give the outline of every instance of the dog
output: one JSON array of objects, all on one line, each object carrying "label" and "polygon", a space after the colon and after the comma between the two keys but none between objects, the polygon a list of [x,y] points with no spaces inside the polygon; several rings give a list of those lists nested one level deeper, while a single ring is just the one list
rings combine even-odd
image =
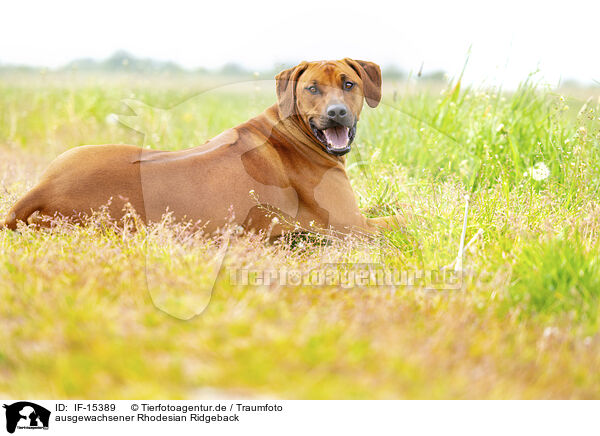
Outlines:
[{"label": "dog", "polygon": [[202,223],[206,231],[213,232],[230,222],[252,231],[269,231],[272,236],[299,229],[312,229],[346,234],[357,232],[371,234],[398,226],[403,220],[398,216],[367,218],[361,214],[345,169],[345,155],[351,150],[364,100],[373,109],[380,103],[382,92],[381,70],[375,63],[346,58],[338,61],[303,62],[275,76],[277,102],[259,115],[236,127],[231,128],[200,146],[180,151],[149,150],[130,145],[90,145],[73,148],[55,159],[35,186],[10,209],[2,226],[15,231],[19,221],[43,226],[47,217],[63,216],[78,222],[106,205],[111,218],[117,220],[122,218],[128,205],[132,207],[144,223],[159,222],[167,211],[177,221]]}]

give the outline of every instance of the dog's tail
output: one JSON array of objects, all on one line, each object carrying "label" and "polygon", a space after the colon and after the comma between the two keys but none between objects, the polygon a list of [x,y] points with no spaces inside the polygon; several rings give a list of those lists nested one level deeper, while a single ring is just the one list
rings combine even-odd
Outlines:
[{"label": "dog's tail", "polygon": [[28,218],[35,212],[41,209],[42,205],[40,192],[34,188],[34,189],[30,191],[22,198],[10,209],[6,218],[2,223],[0,220],[0,229],[5,229],[16,230],[19,221],[27,222]]}]

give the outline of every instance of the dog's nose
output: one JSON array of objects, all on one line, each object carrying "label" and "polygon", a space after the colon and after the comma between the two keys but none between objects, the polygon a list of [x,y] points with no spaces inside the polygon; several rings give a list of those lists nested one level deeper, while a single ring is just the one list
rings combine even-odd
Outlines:
[{"label": "dog's nose", "polygon": [[343,104],[332,104],[327,107],[327,115],[329,119],[338,123],[344,125],[348,126],[350,119],[347,107]]}]

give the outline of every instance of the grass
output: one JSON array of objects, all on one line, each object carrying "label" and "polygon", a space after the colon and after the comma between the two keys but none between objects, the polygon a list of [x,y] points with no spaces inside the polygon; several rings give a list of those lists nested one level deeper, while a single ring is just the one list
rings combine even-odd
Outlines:
[{"label": "grass", "polygon": [[[258,235],[234,235],[207,309],[193,320],[181,321],[155,308],[152,300],[185,317],[191,307],[209,301],[201,285],[210,279],[221,238],[191,232],[167,222],[137,231],[118,231],[97,220],[84,229],[59,222],[53,232],[0,231],[0,396],[19,398],[198,398],[227,396],[297,398],[600,398],[599,269],[600,112],[597,88],[584,91],[590,99],[577,100],[537,85],[530,77],[516,91],[468,88],[453,82],[440,91],[413,83],[389,85],[382,106],[373,110],[366,108],[359,124],[357,145],[348,159],[348,171],[361,207],[370,217],[409,210],[414,216],[403,231],[390,232],[374,244],[356,240],[324,242],[314,238],[285,240],[269,245]],[[195,145],[262,110],[275,100],[272,81],[211,90],[202,79],[57,75],[0,77],[0,214],[32,185],[51,159],[68,148],[90,143],[130,143],[175,150]],[[436,270],[453,262],[459,245],[465,194],[472,196],[467,238],[483,231],[465,253],[463,287],[461,291],[430,291],[421,287],[233,285],[226,271],[242,267],[258,271],[284,268],[305,273],[323,264],[352,265],[374,262],[387,268]],[[542,161],[550,173],[545,180],[534,180],[528,170]],[[114,123],[114,113],[136,130]]]}]

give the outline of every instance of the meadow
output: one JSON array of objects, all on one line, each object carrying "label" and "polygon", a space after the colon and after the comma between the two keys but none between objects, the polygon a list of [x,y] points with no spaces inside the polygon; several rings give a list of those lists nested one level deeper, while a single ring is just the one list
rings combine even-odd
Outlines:
[{"label": "meadow", "polygon": [[[222,235],[205,235],[167,221],[146,228],[134,222],[122,229],[104,225],[99,217],[85,228],[58,222],[51,231],[37,231],[22,225],[18,232],[0,230],[0,398],[288,398],[292,399],[475,398],[600,398],[600,242],[600,89],[549,89],[530,76],[516,90],[462,85],[458,79],[441,84],[421,83],[416,79],[386,84],[383,104],[373,110],[365,107],[346,167],[361,207],[369,217],[406,212],[407,225],[371,241],[292,237],[269,244],[262,235],[234,234],[211,296],[201,293],[222,243]],[[190,76],[91,74],[75,73],[0,74],[0,213],[3,217],[15,200],[34,184],[47,164],[62,151],[84,144],[125,143],[168,149],[192,147],[254,115],[276,102],[272,78],[241,84]],[[463,256],[462,286],[455,290],[428,289],[420,280],[409,286],[235,284],[225,271],[238,269],[310,271],[326,263],[340,269],[368,264],[390,269],[435,271],[454,262],[461,238],[465,196],[471,196],[466,240],[478,235]],[[204,312],[189,320],[178,319],[155,307],[157,294],[177,313],[185,313],[189,300],[211,298]]]}]

